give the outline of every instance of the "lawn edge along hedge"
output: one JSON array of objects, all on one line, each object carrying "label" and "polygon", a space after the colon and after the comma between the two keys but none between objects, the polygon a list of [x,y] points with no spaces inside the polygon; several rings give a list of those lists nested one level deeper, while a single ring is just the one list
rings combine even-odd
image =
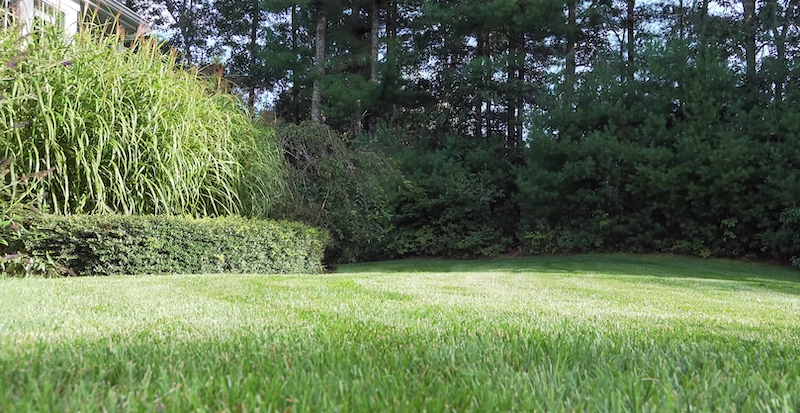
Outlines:
[{"label": "lawn edge along hedge", "polygon": [[324,250],[329,238],[327,233],[302,223],[265,220],[237,217],[199,218],[164,216],[81,215],[66,216],[46,215],[28,219],[7,250],[16,249],[34,257],[53,259],[71,275],[186,274],[215,273],[321,273]]}]

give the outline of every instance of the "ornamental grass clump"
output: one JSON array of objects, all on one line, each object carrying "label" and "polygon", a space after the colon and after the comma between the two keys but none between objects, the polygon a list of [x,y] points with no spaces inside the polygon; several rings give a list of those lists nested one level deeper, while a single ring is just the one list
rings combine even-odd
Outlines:
[{"label": "ornamental grass clump", "polygon": [[59,171],[47,184],[52,212],[67,214],[82,213],[160,214],[212,216],[233,214],[265,216],[282,191],[281,159],[272,131],[257,127],[234,96],[220,92],[198,77],[196,70],[182,70],[173,54],[164,54],[157,43],[142,37],[126,43],[121,38],[105,35],[101,28],[88,25],[79,35],[67,37],[56,28],[42,26],[23,36],[19,28],[0,31],[0,156],[16,155],[13,167],[19,174],[55,168]]}]

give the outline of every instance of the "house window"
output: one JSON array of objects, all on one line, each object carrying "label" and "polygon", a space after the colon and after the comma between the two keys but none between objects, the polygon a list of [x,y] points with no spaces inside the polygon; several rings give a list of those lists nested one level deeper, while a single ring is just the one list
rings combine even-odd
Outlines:
[{"label": "house window", "polygon": [[40,0],[35,0],[35,17],[45,22],[56,25],[62,29],[66,27],[66,15],[64,11],[58,7],[46,1]]},{"label": "house window", "polygon": [[10,27],[12,20],[12,12],[11,7],[10,0],[0,0],[0,28],[5,28]]}]

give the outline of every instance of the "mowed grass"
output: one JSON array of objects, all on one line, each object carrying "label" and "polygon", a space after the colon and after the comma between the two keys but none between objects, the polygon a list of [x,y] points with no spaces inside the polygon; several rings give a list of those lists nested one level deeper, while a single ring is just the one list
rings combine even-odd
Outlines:
[{"label": "mowed grass", "polygon": [[337,274],[273,276],[254,275],[148,276],[126,278],[0,279],[0,412],[190,411],[301,412],[400,411],[405,412],[488,411],[644,411],[799,412],[800,404],[800,272],[776,266],[663,256],[597,255],[592,256],[465,261],[414,260],[341,267]]}]

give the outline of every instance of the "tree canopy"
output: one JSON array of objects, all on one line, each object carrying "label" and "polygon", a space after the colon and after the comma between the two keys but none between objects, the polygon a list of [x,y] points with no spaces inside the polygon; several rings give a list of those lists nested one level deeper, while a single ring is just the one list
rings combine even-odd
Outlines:
[{"label": "tree canopy", "polygon": [[349,146],[380,149],[397,163],[405,183],[386,189],[393,222],[384,255],[480,255],[520,249],[532,252],[563,252],[601,250],[669,251],[706,255],[788,257],[794,255],[798,192],[799,67],[795,64],[800,24],[796,0],[687,1],[683,0],[351,0],[307,1],[267,0],[218,2],[158,0],[155,6],[191,14],[203,7],[202,18],[173,17],[164,27],[189,64],[202,64],[198,56],[217,56],[227,64],[227,74],[252,108],[267,101],[279,122],[298,124],[307,120],[325,124],[344,135]]}]

